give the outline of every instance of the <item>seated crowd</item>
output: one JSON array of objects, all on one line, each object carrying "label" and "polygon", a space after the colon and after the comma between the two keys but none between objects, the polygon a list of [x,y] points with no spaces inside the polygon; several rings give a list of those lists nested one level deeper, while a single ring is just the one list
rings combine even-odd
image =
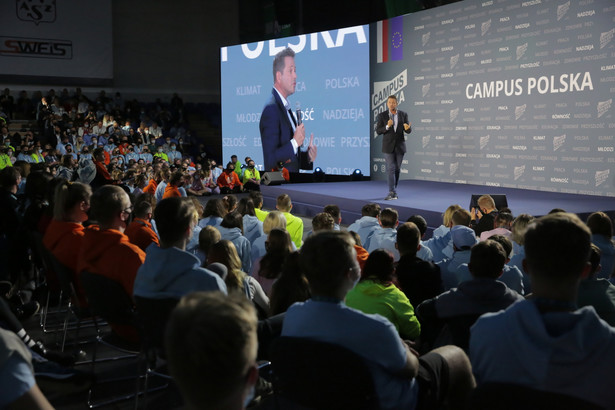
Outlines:
[{"label": "seated crowd", "polygon": [[[263,197],[258,188],[260,177],[249,157],[243,170],[235,157],[216,178],[221,184],[211,185],[213,170],[201,165],[204,182],[192,160],[172,157],[185,142],[164,134],[146,140],[139,127],[123,135],[115,119],[105,128],[104,120],[86,124],[79,155],[88,141],[94,168],[68,161],[55,177],[44,169],[29,173],[24,187],[19,167],[6,166],[0,173],[0,206],[6,217],[1,222],[2,279],[19,288],[29,282],[23,250],[30,246],[28,232],[38,232],[46,249],[70,272],[79,305],[87,306],[90,295],[80,281],[83,271],[103,276],[118,284],[135,302],[173,300],[179,303],[168,319],[163,354],[189,408],[245,409],[255,393],[265,395],[256,360],[269,358],[269,347],[279,335],[339,345],[359,356],[370,372],[380,409],[464,408],[474,389],[493,383],[504,383],[576,398],[599,408],[615,408],[615,393],[607,382],[615,356],[615,288],[611,283],[615,258],[612,220],[603,212],[592,213],[584,224],[577,216],[558,210],[541,218],[497,208],[488,194],[478,199],[478,209],[467,210],[452,204],[443,215],[443,222],[429,238],[425,218],[412,214],[401,224],[398,210],[366,203],[361,217],[344,229],[339,205],[328,205],[312,219],[312,232],[304,232],[303,220],[294,214],[290,195],[280,194],[272,211],[263,210]],[[0,359],[1,378],[16,387],[10,396],[0,398],[0,408],[28,396],[41,409],[47,404],[31,375],[30,354],[22,345],[36,349],[8,309],[0,309],[0,341],[5,351],[14,352],[13,360]],[[143,336],[133,325],[110,322],[111,331],[128,343],[138,344]],[[138,187],[122,182],[117,166],[136,177],[145,174]],[[72,148],[81,136],[76,127],[72,142],[64,144],[66,155],[74,158]],[[225,196],[212,196],[203,207],[197,197],[217,190]],[[132,157],[153,151],[159,160]],[[12,372],[29,375],[25,381],[11,379]],[[49,121],[44,112],[54,107],[41,107],[41,121]],[[94,128],[103,134],[87,139]],[[60,132],[58,146],[69,136]],[[244,187],[250,191],[237,200]],[[109,126],[119,139],[109,136]]]}]

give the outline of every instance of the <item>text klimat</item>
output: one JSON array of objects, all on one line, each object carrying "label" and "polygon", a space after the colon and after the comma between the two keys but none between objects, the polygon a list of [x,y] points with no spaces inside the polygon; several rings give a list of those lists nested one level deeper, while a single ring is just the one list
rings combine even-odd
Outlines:
[{"label": "text klimat", "polygon": [[503,96],[518,96],[526,93],[527,95],[538,94],[551,94],[582,91],[594,89],[591,75],[588,71],[584,73],[568,73],[558,76],[554,75],[537,77],[522,78],[484,82],[480,82],[467,84],[465,89],[466,99],[472,99],[492,98]]}]

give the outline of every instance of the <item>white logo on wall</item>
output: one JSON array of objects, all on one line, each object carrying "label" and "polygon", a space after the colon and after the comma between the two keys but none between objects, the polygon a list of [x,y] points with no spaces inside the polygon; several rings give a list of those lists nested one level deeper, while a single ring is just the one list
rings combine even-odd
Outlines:
[{"label": "white logo on wall", "polygon": [[430,83],[428,83],[422,86],[422,96],[425,97],[429,91],[430,89]]},{"label": "white logo on wall", "polygon": [[492,20],[490,19],[481,24],[481,36],[484,36],[488,31],[490,29]]},{"label": "white logo on wall", "polygon": [[16,10],[18,19],[25,21],[32,21],[37,25],[42,22],[51,23],[56,20],[56,0],[16,0]]},{"label": "white logo on wall", "polygon": [[450,164],[450,174],[451,176],[455,174],[457,171],[459,166],[459,162],[455,162]]},{"label": "white logo on wall", "polygon": [[485,148],[485,147],[488,143],[490,139],[490,135],[488,135],[480,137],[480,148],[481,150]]},{"label": "white logo on wall", "polygon": [[515,111],[515,117],[517,121],[526,111],[527,104],[524,104],[520,106],[516,106]]},{"label": "white logo on wall", "polygon": [[428,32],[422,35],[422,46],[425,46],[429,40],[430,38],[430,32]]},{"label": "white logo on wall", "polygon": [[610,173],[610,169],[606,169],[608,170],[600,171],[596,171],[595,178],[595,186],[597,187],[603,183],[608,179]]},{"label": "white logo on wall", "polygon": [[600,49],[604,48],[607,45],[611,42],[614,36],[615,32],[615,28],[609,31],[601,33],[600,38]]},{"label": "white logo on wall", "polygon": [[450,68],[453,69],[457,64],[459,60],[459,54],[457,54],[455,55],[450,57]]},{"label": "white logo on wall", "polygon": [[429,135],[422,137],[422,147],[425,148],[429,143],[431,136]]},{"label": "white logo on wall", "polygon": [[516,180],[518,179],[524,174],[526,166],[525,165],[521,165],[523,166],[514,167],[514,180]]},{"label": "white logo on wall", "polygon": [[566,138],[566,134],[562,134],[564,135],[554,137],[553,141],[553,145],[554,151],[556,151],[562,147],[565,142]]},{"label": "white logo on wall", "polygon": [[564,16],[568,11],[570,7],[570,1],[558,6],[557,9],[557,21],[564,17]]},{"label": "white logo on wall", "polygon": [[607,112],[611,107],[612,103],[612,98],[608,100],[602,102],[598,102],[597,107],[597,113],[598,113],[597,117],[599,118]]},{"label": "white logo on wall", "polygon": [[516,59],[519,60],[524,55],[527,50],[528,46],[528,45],[527,41],[525,44],[518,46],[517,45],[516,54]]},{"label": "white logo on wall", "polygon": [[454,109],[450,110],[450,121],[453,122],[457,117],[459,112],[459,108]]}]

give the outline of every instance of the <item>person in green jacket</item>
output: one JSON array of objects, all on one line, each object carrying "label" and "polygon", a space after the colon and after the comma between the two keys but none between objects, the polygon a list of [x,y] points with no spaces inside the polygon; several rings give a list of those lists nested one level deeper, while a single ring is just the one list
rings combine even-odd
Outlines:
[{"label": "person in green jacket", "polygon": [[394,285],[395,277],[394,258],[390,251],[382,249],[376,249],[369,255],[364,268],[361,280],[346,296],[346,305],[368,314],[378,314],[388,319],[397,329],[401,338],[408,340],[414,340],[419,337],[421,328],[418,320],[414,313],[414,309],[410,302],[403,292]]}]

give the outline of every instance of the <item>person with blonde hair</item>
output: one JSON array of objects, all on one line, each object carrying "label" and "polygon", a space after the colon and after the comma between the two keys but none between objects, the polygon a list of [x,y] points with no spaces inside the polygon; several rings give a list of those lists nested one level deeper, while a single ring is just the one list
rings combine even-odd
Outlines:
[{"label": "person with blonde hair", "polygon": [[78,256],[84,243],[85,228],[82,223],[88,220],[88,212],[90,208],[90,199],[92,195],[92,188],[84,183],[64,181],[56,187],[54,205],[54,216],[43,238],[43,244],[56,258],[60,263],[68,268],[72,275],[73,282],[79,301],[82,306],[88,305],[84,290],[79,279]]},{"label": "person with blonde hair", "polygon": [[494,199],[489,195],[482,195],[477,200],[478,208],[471,208],[471,226],[474,230],[477,237],[480,237],[482,232],[490,230],[494,228],[494,222],[498,212]]},{"label": "person with blonde hair", "polygon": [[228,240],[223,239],[212,245],[207,256],[207,260],[208,264],[217,263],[223,264],[227,269],[228,273],[225,281],[229,294],[234,293],[243,293],[249,300],[253,302],[263,316],[267,317],[269,310],[269,299],[256,279],[248,275],[242,271],[242,264],[234,244]]},{"label": "person with blonde hair", "polygon": [[448,207],[443,214],[443,220],[441,225],[433,231],[432,236],[435,238],[443,236],[448,232],[453,225],[452,217],[456,210],[463,208],[457,204],[453,204]]},{"label": "person with blonde hair", "polygon": [[290,196],[287,194],[283,194],[278,196],[276,202],[276,209],[284,214],[287,222],[286,228],[290,235],[297,248],[301,248],[303,237],[303,223],[302,219],[291,214],[290,212],[293,206]]},{"label": "person with blonde hair", "polygon": [[271,211],[266,216],[263,222],[263,229],[264,235],[257,238],[252,242],[251,258],[253,265],[253,273],[256,266],[257,260],[266,254],[266,249],[265,244],[268,236],[272,229],[277,228],[286,230],[287,220],[283,213],[279,211]]}]

